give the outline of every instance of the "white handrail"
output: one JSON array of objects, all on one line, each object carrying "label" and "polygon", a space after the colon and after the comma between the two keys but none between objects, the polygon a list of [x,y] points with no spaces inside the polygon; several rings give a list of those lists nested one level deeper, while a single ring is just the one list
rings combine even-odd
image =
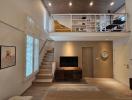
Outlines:
[{"label": "white handrail", "polygon": [[88,14],[51,14],[51,16],[57,15],[57,16],[61,15],[59,16],[65,15],[63,16],[70,15],[68,16],[75,15],[128,15],[128,13],[99,13],[101,14],[94,13],[90,13]]},{"label": "white handrail", "polygon": [[40,54],[40,66],[41,64],[41,63],[45,54],[47,51],[47,50],[51,48],[50,42],[52,41],[47,39],[43,44],[42,48],[41,48],[40,52],[39,56]]}]

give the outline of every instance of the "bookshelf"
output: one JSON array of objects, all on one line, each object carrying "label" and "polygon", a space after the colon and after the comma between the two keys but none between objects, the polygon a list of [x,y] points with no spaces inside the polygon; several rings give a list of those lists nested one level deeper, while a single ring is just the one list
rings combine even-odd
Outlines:
[{"label": "bookshelf", "polygon": [[96,16],[92,15],[73,15],[72,18],[72,31],[75,32],[95,32],[96,30]]}]

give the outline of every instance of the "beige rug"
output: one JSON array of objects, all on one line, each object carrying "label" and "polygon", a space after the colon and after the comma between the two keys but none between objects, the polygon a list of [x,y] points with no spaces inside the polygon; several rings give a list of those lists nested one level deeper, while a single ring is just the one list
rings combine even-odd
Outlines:
[{"label": "beige rug", "polygon": [[96,86],[90,86],[87,84],[58,84],[53,86],[52,86],[48,89],[47,93],[44,98],[46,98],[43,100],[114,100],[114,98],[111,98],[111,96],[107,94],[105,94],[102,92],[100,92],[100,89]]},{"label": "beige rug", "polygon": [[[46,95],[45,95],[43,100],[132,100],[131,98],[127,97],[127,98],[123,96],[121,97],[116,95],[116,96],[107,92],[102,91],[96,86],[90,86],[87,84],[57,84],[55,85],[50,87],[47,92]],[[110,91],[109,89],[108,91]]]},{"label": "beige rug", "polygon": [[71,91],[64,91],[66,92],[62,91],[53,91],[55,92],[51,91],[46,95],[44,100],[117,100],[119,99],[115,99],[111,96],[107,94],[100,92],[95,92],[81,91],[80,92],[78,91],[79,92],[75,91],[77,92],[73,91],[75,92]]},{"label": "beige rug", "polygon": [[69,84],[59,84],[61,85],[57,85],[50,87],[48,91],[100,91],[98,87],[96,86],[90,86],[86,84],[71,84],[73,85]]}]

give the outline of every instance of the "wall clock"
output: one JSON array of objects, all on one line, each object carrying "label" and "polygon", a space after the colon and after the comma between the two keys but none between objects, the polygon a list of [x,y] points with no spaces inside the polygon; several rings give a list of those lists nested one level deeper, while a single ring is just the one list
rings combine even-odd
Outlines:
[{"label": "wall clock", "polygon": [[105,60],[106,59],[109,57],[109,53],[107,51],[103,51],[102,53],[101,51],[101,58]]}]

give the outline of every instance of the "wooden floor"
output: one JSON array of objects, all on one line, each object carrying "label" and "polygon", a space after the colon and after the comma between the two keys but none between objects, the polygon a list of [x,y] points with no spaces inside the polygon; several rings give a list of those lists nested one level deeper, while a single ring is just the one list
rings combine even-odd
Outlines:
[{"label": "wooden floor", "polygon": [[118,82],[113,79],[92,79],[88,78],[80,82],[77,83],[73,82],[67,82],[56,83],[56,82],[50,85],[42,85],[34,86],[34,85],[29,88],[24,94],[26,96],[33,96],[33,100],[132,100],[132,91],[126,86]]}]

